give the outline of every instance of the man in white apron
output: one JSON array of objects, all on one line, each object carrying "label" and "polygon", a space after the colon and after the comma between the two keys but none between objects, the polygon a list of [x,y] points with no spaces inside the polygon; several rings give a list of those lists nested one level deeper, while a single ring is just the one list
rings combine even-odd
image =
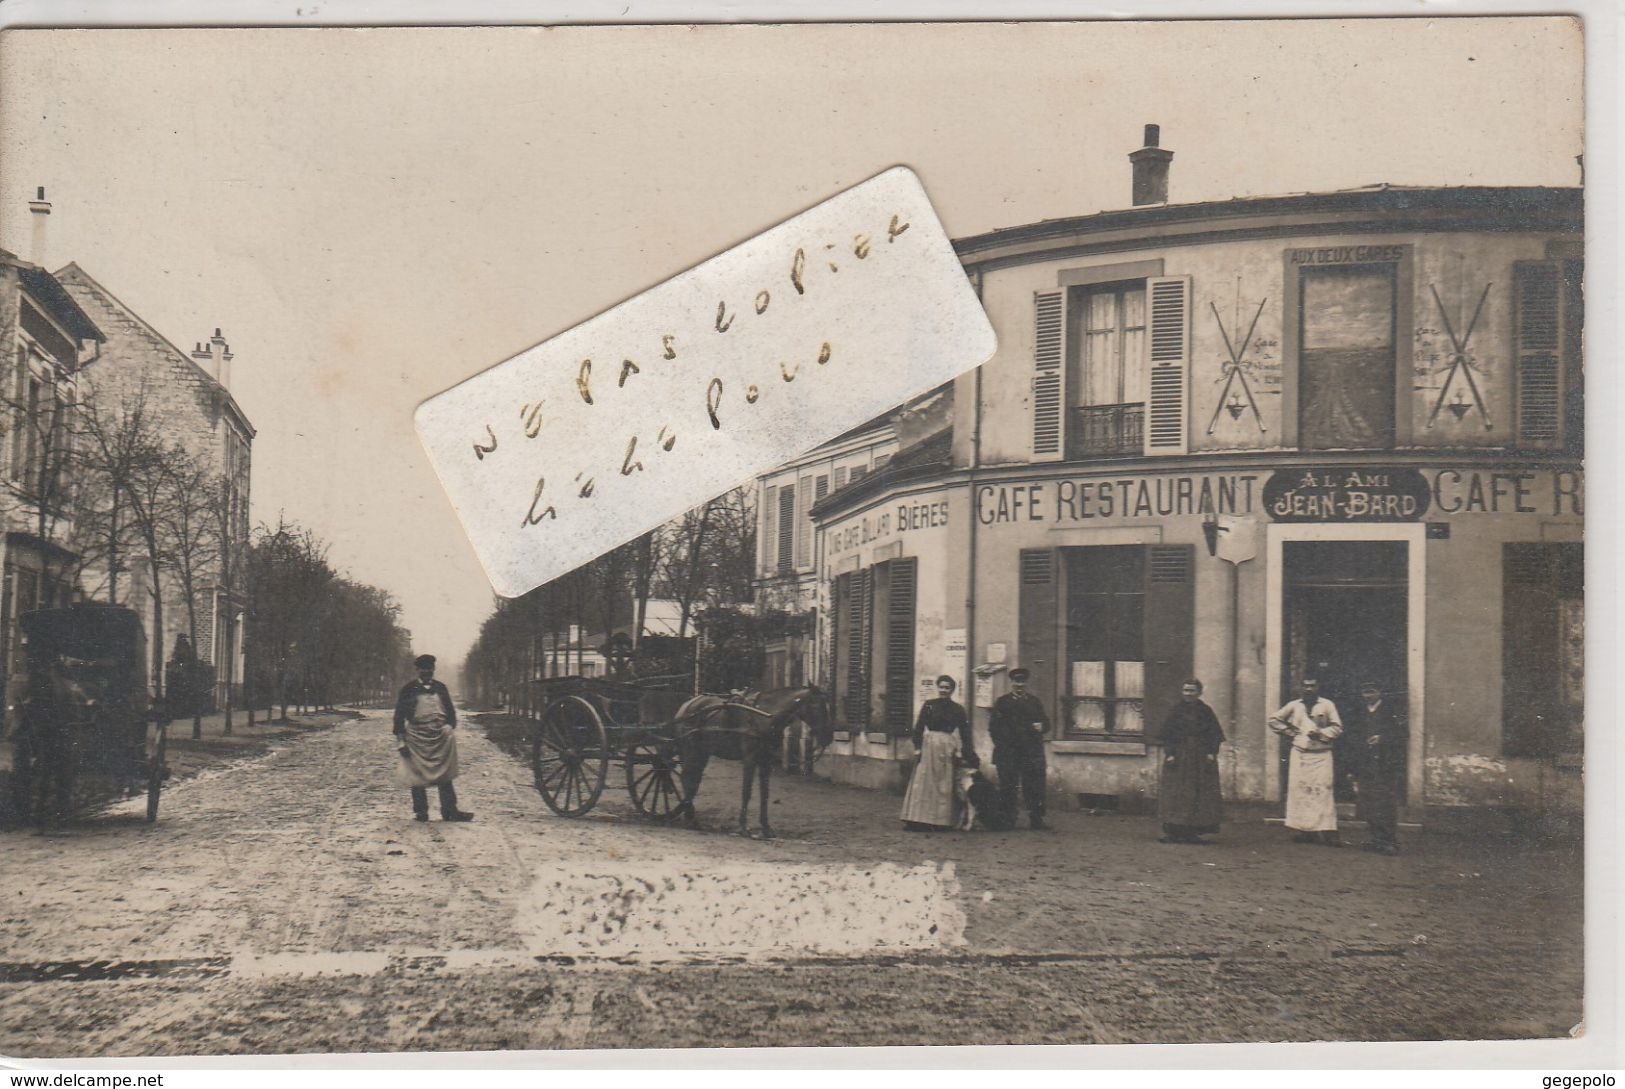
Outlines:
[{"label": "man in white apron", "polygon": [[438,787],[442,820],[461,822],[473,820],[473,814],[459,810],[452,781],[459,771],[455,737],[456,715],[448,687],[434,678],[436,659],[431,654],[415,658],[418,678],[401,688],[394,717],[394,734],[400,742],[397,778],[410,788],[415,820],[425,822],[429,819],[427,786]]},{"label": "man in white apron", "polygon": [[1318,680],[1306,677],[1302,682],[1302,696],[1287,703],[1269,718],[1268,728],[1291,741],[1285,825],[1298,833],[1297,839],[1302,842],[1320,842],[1333,846],[1342,846],[1337,831],[1335,798],[1333,792],[1333,744],[1344,730],[1335,704],[1318,695]]}]

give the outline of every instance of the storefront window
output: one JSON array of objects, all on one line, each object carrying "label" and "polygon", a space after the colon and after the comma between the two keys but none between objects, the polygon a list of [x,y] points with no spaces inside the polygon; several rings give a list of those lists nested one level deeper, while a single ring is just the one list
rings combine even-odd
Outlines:
[{"label": "storefront window", "polygon": [[1144,678],[1145,550],[1140,545],[1065,549],[1067,585],[1066,725],[1074,733],[1144,733]]}]

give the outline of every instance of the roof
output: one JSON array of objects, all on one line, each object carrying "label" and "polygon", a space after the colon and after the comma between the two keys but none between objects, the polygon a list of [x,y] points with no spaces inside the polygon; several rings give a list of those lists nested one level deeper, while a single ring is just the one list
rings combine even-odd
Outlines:
[{"label": "roof", "polygon": [[1367,213],[1390,219],[1411,215],[1442,220],[1445,226],[1463,221],[1500,230],[1523,230],[1555,220],[1578,229],[1583,217],[1583,190],[1577,187],[1414,187],[1383,184],[1339,191],[1238,198],[1183,204],[1156,204],[1048,220],[1002,228],[956,240],[953,245],[963,261],[972,265],[1011,244],[1065,241],[1068,237],[1114,231],[1154,230],[1184,224],[1291,215]]},{"label": "roof", "polygon": [[18,261],[17,266],[20,280],[26,290],[40,302],[57,322],[78,340],[104,342],[106,338],[92,320],[57,280],[54,276],[42,268]]},{"label": "roof", "polygon": [[75,262],[71,262],[56,272],[56,277],[67,277],[102,295],[110,305],[123,312],[145,333],[191,367],[219,392],[225,410],[229,411],[242,425],[251,439],[258,433],[228,390],[203,368],[188,354],[175,345]]},{"label": "roof", "polygon": [[932,474],[951,465],[953,430],[949,425],[895,455],[882,469],[866,475],[859,480],[831,493],[811,508],[810,514],[816,518],[822,518],[865,498],[881,492],[894,485]]}]

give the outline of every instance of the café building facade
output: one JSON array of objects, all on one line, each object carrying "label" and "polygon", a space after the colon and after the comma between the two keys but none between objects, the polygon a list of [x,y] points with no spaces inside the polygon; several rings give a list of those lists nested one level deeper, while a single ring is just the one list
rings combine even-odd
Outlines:
[{"label": "caf\u00e9 building facade", "polygon": [[1226,800],[1268,806],[1284,798],[1284,751],[1264,723],[1308,675],[1343,709],[1369,679],[1404,706],[1411,727],[1404,799],[1411,820],[1441,821],[1470,814],[1579,818],[1583,731],[1583,521],[1582,192],[1575,188],[1388,188],[1180,205],[1166,203],[1168,159],[1150,130],[1134,161],[1134,208],[1002,229],[955,243],[999,336],[996,356],[954,383],[948,427],[896,453],[885,468],[813,504],[816,625],[811,674],[834,692],[844,728],[823,766],[838,779],[886,787],[906,779],[912,720],[937,673],[957,676],[985,755],[988,712],[1011,667],[1026,666],[1051,713],[1049,788],[1055,803],[1132,810],[1154,805],[1160,768],[1159,729],[1186,677],[1198,677],[1229,738],[1219,757]]}]

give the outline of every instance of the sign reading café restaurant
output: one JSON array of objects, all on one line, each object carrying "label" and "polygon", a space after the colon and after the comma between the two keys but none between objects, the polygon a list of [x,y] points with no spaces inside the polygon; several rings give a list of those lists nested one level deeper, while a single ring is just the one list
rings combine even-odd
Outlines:
[{"label": "sign reading caf\u00e9 restaurant", "polygon": [[984,526],[1028,522],[1074,525],[1098,520],[1127,521],[1187,515],[1262,515],[1281,522],[1376,522],[1415,521],[1427,514],[1518,514],[1554,517],[1583,515],[1583,473],[1577,470],[1495,470],[1317,466],[1278,470],[1266,476],[1261,473],[1178,474],[984,483],[976,486],[975,517]]}]

